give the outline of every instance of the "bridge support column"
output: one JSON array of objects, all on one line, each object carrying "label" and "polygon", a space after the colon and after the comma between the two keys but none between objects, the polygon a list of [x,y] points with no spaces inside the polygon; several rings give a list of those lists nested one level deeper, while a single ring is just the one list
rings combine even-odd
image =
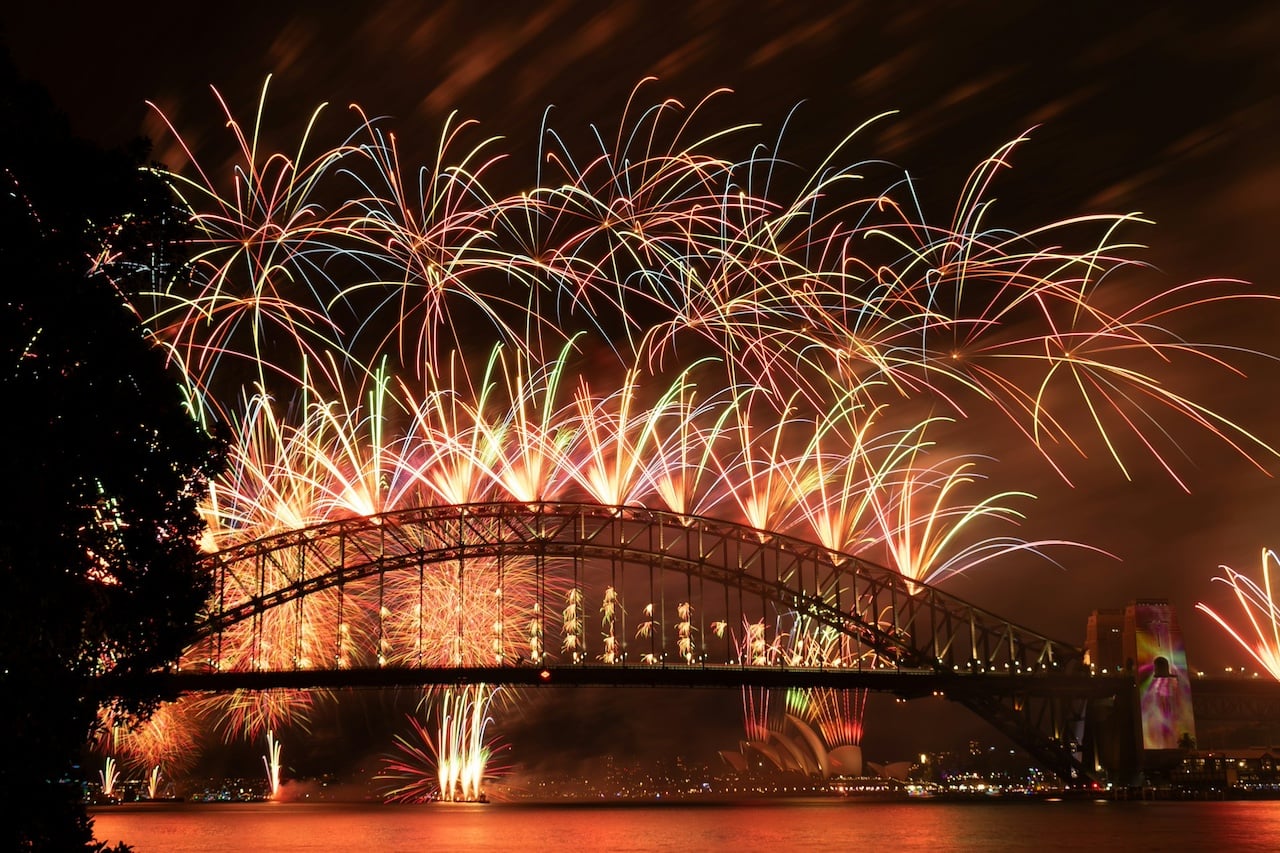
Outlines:
[{"label": "bridge support column", "polygon": [[1099,776],[1114,785],[1128,787],[1141,784],[1141,762],[1142,758],[1139,707],[1135,686],[1107,697],[1093,698],[1088,701],[1082,738],[1083,760],[1086,765],[1095,768]]}]

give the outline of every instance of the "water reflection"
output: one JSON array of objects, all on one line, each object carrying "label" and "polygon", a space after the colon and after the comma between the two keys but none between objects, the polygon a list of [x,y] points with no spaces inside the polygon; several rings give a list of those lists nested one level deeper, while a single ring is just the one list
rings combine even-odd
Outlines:
[{"label": "water reflection", "polygon": [[216,805],[148,804],[114,807],[95,812],[97,838],[113,843],[124,839],[140,853],[298,853],[302,851],[365,850],[380,853],[419,853],[431,850],[477,851],[544,850],[749,850],[886,849],[896,851],[1093,850],[1274,851],[1280,835],[1280,802],[1171,802],[885,803],[824,800],[819,802],[757,802],[693,806],[491,805],[423,805],[253,803]]}]

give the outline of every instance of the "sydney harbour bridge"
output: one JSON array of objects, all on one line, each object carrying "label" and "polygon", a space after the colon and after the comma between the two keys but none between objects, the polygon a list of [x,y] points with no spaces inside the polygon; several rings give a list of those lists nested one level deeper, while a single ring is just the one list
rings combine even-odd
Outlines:
[{"label": "sydney harbour bridge", "polygon": [[717,520],[651,509],[559,502],[497,502],[403,510],[287,531],[208,556],[216,584],[212,606],[200,624],[200,639],[178,664],[169,686],[182,692],[443,684],[716,686],[869,689],[911,698],[939,694],[968,707],[1062,779],[1079,784],[1097,776],[1099,731],[1089,708],[1123,706],[1134,687],[1132,675],[1095,675],[1083,664],[1082,651],[893,571],[793,537]]}]

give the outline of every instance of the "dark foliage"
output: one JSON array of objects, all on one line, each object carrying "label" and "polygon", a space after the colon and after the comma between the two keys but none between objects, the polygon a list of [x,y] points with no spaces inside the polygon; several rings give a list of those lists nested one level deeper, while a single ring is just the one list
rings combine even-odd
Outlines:
[{"label": "dark foliage", "polygon": [[173,262],[182,227],[160,182],[138,167],[145,149],[107,153],[74,139],[42,91],[19,80],[6,56],[0,62],[0,390],[4,439],[0,452],[0,723],[3,727],[0,796],[6,814],[0,848],[36,850],[93,849],[92,826],[84,807],[78,758],[106,701],[145,714],[160,697],[135,692],[114,696],[129,676],[165,667],[186,644],[209,589],[194,544],[202,528],[196,501],[222,458],[217,446],[192,420],[162,351],[148,342],[125,296],[152,285]]}]

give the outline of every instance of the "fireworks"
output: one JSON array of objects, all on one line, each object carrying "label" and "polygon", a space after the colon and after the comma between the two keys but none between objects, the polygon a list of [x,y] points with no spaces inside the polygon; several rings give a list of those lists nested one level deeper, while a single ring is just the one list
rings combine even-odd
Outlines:
[{"label": "fireworks", "polygon": [[1275,551],[1263,548],[1261,563],[1262,585],[1225,565],[1221,567],[1227,575],[1213,579],[1230,585],[1250,630],[1239,629],[1204,603],[1197,603],[1196,608],[1212,618],[1273,678],[1280,681],[1280,605],[1274,595],[1270,574],[1271,565],[1280,560]]},{"label": "fireworks", "polygon": [[278,796],[281,782],[280,776],[281,768],[281,743],[276,740],[272,731],[267,731],[267,754],[262,757],[267,776],[269,797],[273,799]]},{"label": "fireworks", "polygon": [[[801,440],[834,411],[924,395],[961,413],[980,400],[1012,419],[1049,459],[1058,447],[1083,450],[1089,437],[1066,414],[1082,399],[1093,431],[1123,468],[1114,421],[1131,430],[1170,414],[1188,418],[1241,449],[1267,450],[1244,430],[1170,389],[1174,368],[1157,377],[1147,369],[1182,357],[1225,363],[1165,326],[1209,301],[1267,298],[1229,282],[1195,282],[1106,311],[1098,292],[1136,263],[1117,235],[1130,216],[1100,216],[1053,223],[1022,235],[993,229],[987,191],[1023,140],[1008,144],[975,170],[949,227],[918,221],[909,185],[896,181],[907,201],[862,188],[861,163],[837,165],[852,135],[793,196],[771,198],[768,189],[794,183],[772,151],[738,163],[714,155],[711,138],[687,144],[668,128],[681,106],[666,101],[593,158],[560,149],[545,152],[551,167],[513,195],[499,195],[481,183],[498,153],[491,137],[463,151],[470,126],[451,126],[419,180],[406,182],[397,144],[377,123],[362,118],[340,144],[310,155],[322,123],[318,111],[296,153],[270,153],[226,110],[243,158],[231,187],[197,166],[195,178],[171,176],[202,235],[192,283],[155,292],[148,325],[186,370],[199,411],[243,422],[221,377],[247,361],[264,394],[311,385],[353,402],[343,390],[388,360],[401,378],[425,378],[480,417],[491,389],[506,387],[511,419],[495,423],[520,457],[489,473],[518,500],[538,484],[547,498],[558,482],[541,471],[557,462],[574,433],[559,429],[573,419],[597,450],[580,482],[606,503],[623,503],[646,446],[664,446],[656,426],[693,387],[725,389],[736,405],[724,432],[738,438],[721,467],[748,517],[766,521],[776,492],[760,477],[764,465],[795,454],[782,439],[794,431]],[[490,342],[510,349],[501,373],[473,383],[470,365]],[[604,377],[566,376],[570,358],[596,360]],[[1154,429],[1139,442],[1172,474]],[[581,387],[576,420],[560,387]],[[663,380],[665,365],[678,363],[682,381]],[[1060,241],[1079,250],[1037,248]],[[1054,393],[1061,381],[1077,396]]]},{"label": "fireworks", "polygon": [[[1136,264],[1118,232],[1130,216],[1083,217],[1018,234],[995,228],[988,189],[1022,140],[1006,145],[974,171],[948,226],[931,225],[918,214],[909,180],[872,187],[866,162],[841,163],[860,137],[848,136],[811,177],[788,172],[781,152],[757,145],[748,160],[727,160],[712,149],[745,126],[688,142],[680,137],[695,114],[670,100],[644,112],[598,152],[570,152],[553,132],[530,184],[506,192],[485,185],[502,143],[488,136],[466,149],[474,125],[450,123],[426,166],[402,163],[403,142],[357,110],[355,126],[326,149],[320,110],[294,153],[268,152],[257,136],[267,89],[249,133],[220,99],[242,156],[229,181],[195,163],[191,175],[166,175],[198,232],[189,273],[138,299],[137,311],[183,373],[193,414],[232,433],[231,470],[212,486],[204,508],[211,553],[287,531],[416,507],[573,500],[699,515],[798,537],[929,584],[1003,556],[1076,543],[988,535],[992,525],[1017,525],[1026,491],[985,491],[987,455],[951,452],[930,437],[942,426],[983,410],[1008,419],[1058,473],[1069,478],[1068,456],[1099,445],[1127,476],[1123,431],[1178,483],[1165,423],[1181,418],[1217,436],[1250,460],[1273,452],[1247,431],[1175,390],[1181,361],[1205,361],[1232,371],[1211,346],[1187,341],[1173,322],[1211,301],[1269,299],[1231,282],[1193,282],[1148,299],[1102,289]],[[189,656],[246,669],[575,661],[663,662],[669,635],[676,661],[697,663],[717,639],[753,667],[790,659],[847,667],[864,655],[806,626],[768,637],[763,614],[734,639],[727,616],[707,613],[692,577],[625,584],[613,566],[594,566],[608,578],[590,587],[577,564],[556,589],[538,588],[536,559],[472,557],[330,584],[231,626]],[[432,744],[442,795],[472,796],[483,772],[487,689],[455,693]],[[306,720],[314,695],[211,698],[224,730],[252,737]],[[339,562],[319,539],[292,565],[275,564],[255,581],[229,571],[220,581],[220,607],[305,583]],[[862,705],[857,697],[814,696],[823,735],[856,745]],[[765,727],[768,701],[749,696],[748,729]]]},{"label": "fireworks", "polygon": [[154,800],[158,798],[160,791],[161,767],[157,765],[152,768],[148,777],[147,784],[148,798]]},{"label": "fireworks", "polygon": [[116,785],[119,780],[119,772],[116,761],[113,757],[109,756],[105,759],[103,771],[99,771],[99,776],[102,794],[106,797],[111,798],[115,796]]},{"label": "fireworks", "polygon": [[396,755],[386,760],[378,779],[389,787],[384,797],[390,802],[414,803],[429,802],[439,795],[439,781],[434,771],[437,766],[435,741],[427,725],[411,715],[408,719],[413,733],[407,736],[399,735],[395,736]]},{"label": "fireworks", "polygon": [[437,799],[447,802],[475,802],[485,800],[483,786],[489,762],[497,748],[486,736],[490,709],[498,692],[484,684],[441,691],[427,697],[437,722],[434,736],[426,724],[411,716],[412,735],[396,737],[397,754],[384,760],[384,769],[378,778],[389,786],[386,796],[390,802],[423,802]]},{"label": "fireworks", "polygon": [[[97,745],[101,751],[121,756],[127,765],[134,771],[150,772],[162,766],[172,773],[188,768],[195,760],[202,737],[196,718],[184,710],[184,703],[162,703],[145,722],[122,718],[104,712],[101,721],[103,734]],[[115,763],[109,755],[110,769],[114,769]]]}]

